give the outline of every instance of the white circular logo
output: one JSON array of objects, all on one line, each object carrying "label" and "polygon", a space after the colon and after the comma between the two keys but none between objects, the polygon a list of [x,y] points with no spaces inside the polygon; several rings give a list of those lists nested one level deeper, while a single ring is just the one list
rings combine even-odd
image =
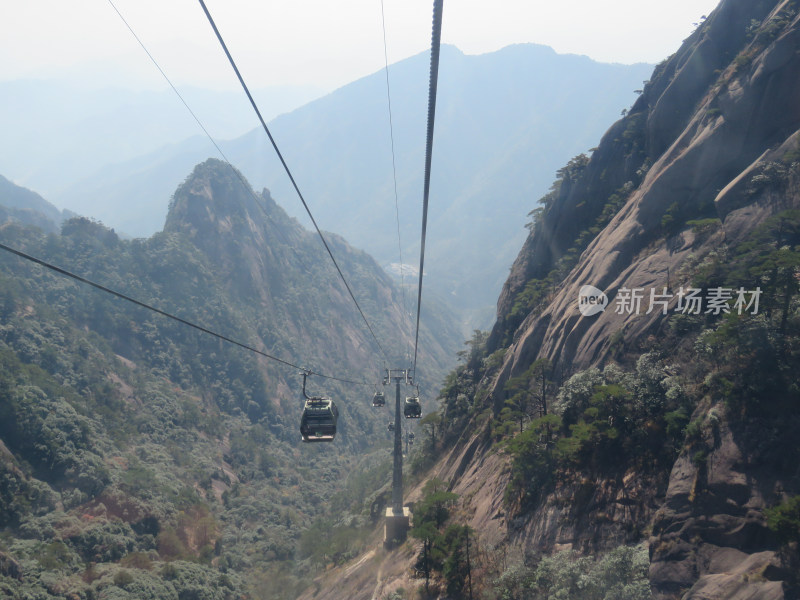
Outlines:
[{"label": "white circular logo", "polygon": [[583,316],[592,316],[604,311],[608,303],[608,298],[604,292],[594,286],[588,285],[583,285],[579,292],[578,306],[579,310]]}]

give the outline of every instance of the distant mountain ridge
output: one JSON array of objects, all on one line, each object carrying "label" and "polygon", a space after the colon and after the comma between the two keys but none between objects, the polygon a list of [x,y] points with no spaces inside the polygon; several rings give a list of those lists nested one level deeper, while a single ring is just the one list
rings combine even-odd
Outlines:
[{"label": "distant mountain ridge", "polygon": [[[92,85],[57,79],[0,81],[0,129],[4,134],[0,149],[0,172],[22,185],[37,190],[61,207],[60,196],[77,182],[97,171],[103,172],[112,165],[128,161],[202,133],[194,119],[170,87],[159,90],[132,90],[95,81]],[[178,90],[212,135],[221,139],[233,138],[253,126],[253,120],[247,112],[247,100],[238,92],[208,90],[181,86]],[[272,118],[320,95],[322,91],[309,87],[284,86],[253,90],[267,118]],[[83,210],[85,206],[77,203],[74,210],[108,222],[119,229],[119,223],[111,223],[101,211],[95,215]],[[92,197],[86,206],[95,208],[102,205],[102,198]],[[167,198],[181,179],[177,179],[163,195]],[[160,229],[163,218],[157,228],[146,232],[150,234]],[[198,159],[182,170],[188,172]]]},{"label": "distant mountain ridge", "polygon": [[[428,268],[431,285],[458,306],[483,314],[474,324],[488,325],[492,304],[502,283],[502,273],[511,263],[526,231],[518,225],[546,189],[556,169],[572,155],[588,150],[609,122],[631,103],[652,67],[599,64],[584,56],[560,55],[545,46],[517,45],[486,55],[468,56],[450,46],[443,47],[433,162]],[[372,255],[384,266],[399,261],[385,78],[384,72],[376,72],[270,122],[270,127],[321,227],[338,233]],[[57,203],[93,216],[127,234],[142,237],[160,229],[166,214],[166,199],[191,165],[217,153],[208,141],[199,138],[99,172],[58,195]],[[419,236],[429,54],[422,53],[389,66],[393,114],[403,261],[415,265]],[[307,224],[303,210],[264,133],[256,129],[241,138],[220,144],[224,152],[257,188],[268,187],[287,212]]]},{"label": "distant mountain ridge", "polygon": [[17,219],[21,222],[37,226],[47,231],[57,231],[62,221],[75,215],[69,211],[62,211],[47,201],[38,194],[26,188],[17,185],[0,175],[0,221],[9,218]]},{"label": "distant mountain ridge", "polygon": [[[532,201],[545,191],[556,169],[569,157],[589,148],[607,123],[631,103],[652,67],[599,64],[583,56],[560,55],[546,46],[527,44],[511,46],[489,54],[470,56],[449,45],[443,48],[440,63],[426,265],[432,283],[458,307],[476,309],[492,302],[501,283],[496,277],[508,266],[525,233],[518,225],[532,207]],[[319,220],[386,264],[398,261],[392,167],[384,73],[377,73],[340,89],[327,97],[276,119],[270,126]],[[429,54],[424,53],[390,66],[400,226],[405,262],[413,263],[419,248]],[[236,163],[255,181],[266,186],[285,203],[289,212],[302,219],[297,201],[274,158],[255,163],[252,152],[237,155]],[[250,149],[263,144],[263,135],[255,131],[239,142]]]}]

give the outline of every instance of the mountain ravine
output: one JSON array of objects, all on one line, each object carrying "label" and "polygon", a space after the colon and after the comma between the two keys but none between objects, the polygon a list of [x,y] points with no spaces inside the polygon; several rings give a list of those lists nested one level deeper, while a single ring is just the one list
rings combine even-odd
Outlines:
[{"label": "mountain ravine", "polygon": [[[632,108],[606,132],[590,156],[578,155],[561,169],[550,193],[533,209],[530,231],[498,299],[497,321],[487,337],[477,336],[440,393],[440,424],[428,427],[431,439],[414,474],[409,503],[427,507],[433,497],[429,483],[437,479],[459,498],[449,509],[449,524],[471,527],[473,598],[615,598],[798,598],[798,544],[800,540],[800,448],[796,433],[800,424],[798,287],[800,264],[800,6],[789,0],[723,0],[673,55],[658,65]],[[453,557],[464,548],[447,538],[443,524],[438,533],[421,534],[393,553],[375,551],[320,577],[303,599],[426,597],[422,558],[429,538],[452,562],[428,570],[430,598],[467,598],[466,577],[454,578]],[[606,309],[586,317],[580,310],[581,289],[589,284],[606,295]],[[613,559],[638,575],[599,585]],[[702,310],[687,310],[686,298],[693,289],[703,297]],[[641,307],[625,303],[632,290],[641,291]],[[711,299],[722,294],[724,309]]]},{"label": "mountain ravine", "polygon": [[[0,192],[0,242],[182,319],[179,323],[4,251],[0,255],[0,598],[84,600],[293,599],[307,586],[307,574],[334,555],[361,548],[370,520],[360,514],[363,505],[380,507],[381,497],[372,490],[386,484],[386,412],[371,407],[374,385],[382,376],[383,360],[317,237],[284,213],[267,192],[255,193],[237,171],[221,161],[209,160],[197,166],[173,194],[164,230],[146,239],[124,240],[102,224],[82,217],[66,219],[60,227],[48,216],[64,217],[33,192],[7,184]],[[325,235],[390,360],[400,361],[413,340],[410,320],[401,312],[401,292],[371,257],[332,234]],[[421,328],[419,382],[422,392],[439,384],[461,342],[458,325],[431,300]],[[304,402],[299,368],[314,369],[306,390],[331,396],[340,408],[335,441],[328,444],[304,444],[299,431]],[[187,326],[188,321],[264,353],[259,355]],[[342,548],[331,514],[345,521]]]}]

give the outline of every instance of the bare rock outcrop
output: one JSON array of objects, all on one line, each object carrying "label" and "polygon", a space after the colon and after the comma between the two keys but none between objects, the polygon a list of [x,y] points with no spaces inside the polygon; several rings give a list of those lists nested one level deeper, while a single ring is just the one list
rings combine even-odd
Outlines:
[{"label": "bare rock outcrop", "polygon": [[[498,304],[498,320],[489,342],[497,347],[509,342],[504,363],[491,391],[496,407],[502,404],[504,387],[509,378],[519,375],[537,358],[548,357],[562,376],[609,361],[618,347],[646,348],[648,336],[657,336],[667,321],[659,305],[648,311],[650,290],[671,295],[667,310],[674,310],[678,286],[687,285],[692,266],[722,244],[742,240],[770,215],[789,208],[800,208],[800,176],[794,172],[800,147],[800,15],[792,2],[725,0],[675,55],[659,67],[630,113],[610,129],[580,174],[562,180],[562,188],[523,247]],[[785,474],[754,458],[755,436],[732,429],[723,418],[707,431],[707,455],[685,452],[675,463],[658,511],[641,509],[637,517],[651,523],[652,584],[658,598],[784,598],[790,578],[776,538],[766,526],[763,509],[780,501]],[[556,495],[543,501],[522,527],[529,542],[543,551],[579,542],[590,546],[592,537],[619,536],[612,516],[599,528],[592,520],[592,503],[568,502],[568,508],[557,509]],[[546,299],[522,319],[515,322],[511,315],[526,285],[558,268],[579,227],[590,227],[607,195],[629,180],[628,195],[616,214],[598,231]],[[610,305],[600,314],[584,317],[578,309],[579,290],[585,285],[593,285],[606,293]],[[717,215],[720,226],[709,232],[669,223],[676,214],[687,220],[705,212]],[[771,165],[779,165],[786,176],[779,194],[752,182]],[[634,311],[616,310],[615,301],[623,288],[644,290],[640,308]],[[604,483],[593,490],[595,506],[613,506],[613,494],[602,494]],[[561,491],[580,499],[578,488]]]},{"label": "bare rock outcrop", "polygon": [[774,533],[767,527],[763,509],[779,500],[784,489],[785,473],[770,467],[770,461],[752,451],[752,436],[756,432],[735,431],[727,424],[722,406],[710,409],[702,405],[695,416],[706,414],[703,438],[696,443],[692,451],[684,453],[674,465],[664,503],[654,518],[651,540],[651,561],[650,576],[655,598],[784,598],[784,583],[792,576],[779,554],[779,544]]},{"label": "bare rock outcrop", "polygon": [[[734,209],[758,203],[754,194],[744,199],[746,174],[760,164],[778,159],[796,146],[800,122],[800,26],[795,21],[767,47],[758,51],[757,38],[738,54],[746,58],[733,62],[720,72],[720,56],[734,57],[720,49],[714,53],[715,60],[692,59],[682,50],[662,70],[661,78],[672,72],[673,80],[657,99],[653,92],[664,85],[658,78],[626,118],[629,127],[637,109],[646,114],[647,132],[643,142],[650,149],[666,145],[659,136],[682,124],[673,141],[659,154],[642,159],[653,162],[643,179],[611,221],[598,233],[540,313],[532,315],[515,331],[510,375],[517,373],[530,355],[529,344],[568,372],[602,362],[608,355],[608,339],[622,329],[628,341],[658,326],[660,311],[643,314],[618,314],[612,309],[593,317],[582,317],[577,306],[579,288],[588,283],[606,292],[612,305],[619,288],[660,289],[682,283],[674,277],[690,254],[699,253],[690,227],[665,238],[663,220],[670,206],[689,215],[696,206],[716,204],[720,218],[726,219]],[[552,239],[573,240],[564,230],[580,219],[578,207],[597,203],[599,174],[630,176],[630,166],[613,158],[621,143],[619,123],[606,134],[577,184],[572,185],[527,241],[511,273],[498,305],[498,324],[491,340],[497,342],[515,297],[530,278],[542,275],[555,264],[541,265],[549,257],[558,258],[559,249]],[[749,3],[727,0],[707,22],[708,34],[696,42],[695,55],[711,43],[719,21],[728,25],[735,12],[737,25],[750,13]],[[692,94],[693,102],[683,101],[670,111],[670,126],[662,113],[674,86]],[[685,70],[704,81],[717,72],[710,89],[682,84]],[[757,214],[762,218],[792,203],[795,198],[787,197]],[[787,3],[777,2],[769,17],[777,19]],[[756,228],[761,219],[750,219],[748,229]],[[697,75],[698,63],[704,64],[707,72]],[[691,107],[688,115],[680,107]]]}]

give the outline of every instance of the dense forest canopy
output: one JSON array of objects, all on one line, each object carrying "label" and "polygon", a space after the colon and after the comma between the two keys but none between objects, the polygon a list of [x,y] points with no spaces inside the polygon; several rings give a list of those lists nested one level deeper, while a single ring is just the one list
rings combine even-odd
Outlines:
[{"label": "dense forest canopy", "polygon": [[[302,398],[298,374],[275,362],[4,252],[0,264],[0,361],[0,527],[0,587],[14,597],[129,597],[133,598],[240,597],[257,589],[260,597],[290,598],[307,583],[302,574],[361,549],[371,517],[385,500],[379,489],[387,483],[385,415],[370,406],[373,387],[311,377],[308,388],[334,396],[342,411],[336,443],[312,449],[301,444],[298,429]],[[307,365],[323,373],[378,382],[382,374],[368,335],[313,238],[279,210],[267,193],[255,196],[225,164],[213,160],[199,166],[174,195],[165,231],[146,239],[124,240],[102,224],[83,218],[68,219],[56,234],[9,219],[0,230],[2,242],[121,293],[293,363]],[[333,238],[334,247],[378,334],[409,329],[396,310],[385,310],[401,294],[368,256]],[[438,344],[422,352],[433,359],[421,367],[421,381],[435,381],[448,359]],[[446,341],[458,328],[438,316],[445,328],[437,338]],[[324,544],[313,531],[325,527]]]}]

